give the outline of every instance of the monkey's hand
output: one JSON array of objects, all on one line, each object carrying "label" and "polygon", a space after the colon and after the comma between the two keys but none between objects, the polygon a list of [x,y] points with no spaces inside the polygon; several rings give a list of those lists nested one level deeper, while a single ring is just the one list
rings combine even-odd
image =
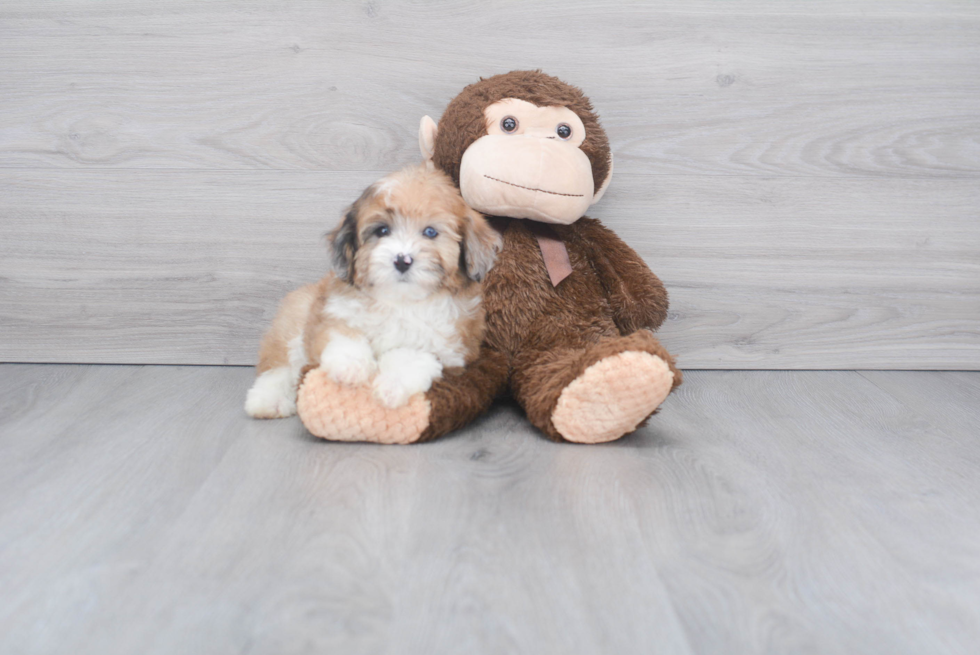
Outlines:
[{"label": "monkey's hand", "polygon": [[643,259],[613,232],[594,219],[583,217],[573,224],[590,248],[590,259],[600,280],[613,312],[613,318],[623,335],[627,335],[644,328],[654,331],[666,320],[668,305],[667,292],[659,278],[649,269]]}]

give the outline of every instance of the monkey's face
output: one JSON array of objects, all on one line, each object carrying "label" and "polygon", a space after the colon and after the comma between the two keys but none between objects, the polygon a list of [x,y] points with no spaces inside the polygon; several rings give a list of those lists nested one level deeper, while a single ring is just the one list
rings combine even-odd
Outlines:
[{"label": "monkey's face", "polygon": [[563,106],[541,107],[520,99],[508,98],[485,107],[486,132],[466,149],[460,162],[459,185],[463,198],[473,209],[490,215],[526,218],[554,224],[570,224],[582,216],[590,205],[596,202],[604,189],[595,190],[591,162],[580,147],[587,136],[583,122],[575,112]]}]

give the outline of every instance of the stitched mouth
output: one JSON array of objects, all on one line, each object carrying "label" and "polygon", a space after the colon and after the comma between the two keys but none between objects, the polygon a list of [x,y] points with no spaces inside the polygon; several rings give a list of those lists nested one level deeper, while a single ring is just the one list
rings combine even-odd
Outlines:
[{"label": "stitched mouth", "polygon": [[534,188],[508,182],[488,175],[484,174],[485,178],[519,188],[553,195],[569,197],[583,197],[583,194],[571,194],[555,192],[542,189]]}]

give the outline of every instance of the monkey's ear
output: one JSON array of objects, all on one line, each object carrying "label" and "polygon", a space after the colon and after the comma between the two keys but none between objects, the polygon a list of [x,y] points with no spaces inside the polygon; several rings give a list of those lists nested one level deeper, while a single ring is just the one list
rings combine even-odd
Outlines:
[{"label": "monkey's ear", "polygon": [[419,143],[422,156],[427,165],[430,170],[434,168],[433,157],[434,155],[435,141],[438,129],[435,121],[426,115],[421,120],[419,132]]},{"label": "monkey's ear", "polygon": [[592,202],[589,204],[594,204],[599,201],[607,189],[612,177],[613,171],[613,156],[610,151],[609,158],[609,168],[605,179],[596,193],[594,194]]},{"label": "monkey's ear", "polygon": [[493,266],[497,255],[501,249],[503,244],[500,234],[494,230],[481,214],[467,207],[465,222],[465,228],[461,245],[460,262],[466,276],[470,279],[476,281],[482,280]]},{"label": "monkey's ear", "polygon": [[342,280],[349,282],[353,282],[354,257],[358,249],[357,234],[357,225],[358,203],[354,203],[347,209],[343,221],[332,231],[328,235],[333,268],[337,276]]}]

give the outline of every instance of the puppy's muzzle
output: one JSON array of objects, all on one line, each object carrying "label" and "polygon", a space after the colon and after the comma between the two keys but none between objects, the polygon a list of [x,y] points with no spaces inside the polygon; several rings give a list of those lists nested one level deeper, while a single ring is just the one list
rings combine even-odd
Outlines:
[{"label": "puppy's muzzle", "polygon": [[413,262],[413,258],[409,255],[399,253],[396,257],[394,263],[395,268],[400,272],[405,273],[411,266]]}]

